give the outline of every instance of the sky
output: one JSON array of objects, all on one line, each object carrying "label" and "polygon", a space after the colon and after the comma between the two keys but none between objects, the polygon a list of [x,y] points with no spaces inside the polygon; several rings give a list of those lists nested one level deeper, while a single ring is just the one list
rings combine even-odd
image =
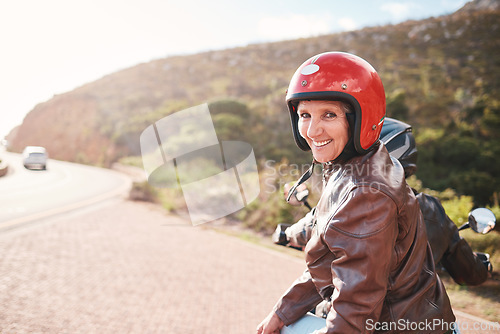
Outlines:
[{"label": "sky", "polygon": [[56,94],[64,93],[109,74],[141,63],[174,55],[190,54],[211,50],[218,50],[251,44],[293,39],[359,29],[365,27],[399,23],[411,19],[421,19],[453,13],[469,0],[255,0],[249,1],[219,0],[79,0],[18,0],[1,2],[0,10],[0,139],[14,127],[21,124],[26,114],[34,108],[36,104],[47,101]]}]

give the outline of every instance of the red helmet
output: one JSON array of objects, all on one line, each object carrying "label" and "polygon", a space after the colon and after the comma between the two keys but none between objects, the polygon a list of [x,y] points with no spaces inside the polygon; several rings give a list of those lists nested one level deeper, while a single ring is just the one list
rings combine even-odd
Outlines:
[{"label": "red helmet", "polygon": [[337,100],[349,103],[355,112],[355,121],[353,135],[355,149],[359,154],[363,154],[370,150],[378,140],[385,116],[386,105],[384,88],[379,76],[373,67],[366,61],[358,56],[341,52],[327,52],[315,56],[309,59],[300,66],[292,77],[287,93],[286,99],[291,118],[293,134],[296,143],[303,151],[311,150],[304,138],[298,132],[298,116],[296,110],[299,100]]}]

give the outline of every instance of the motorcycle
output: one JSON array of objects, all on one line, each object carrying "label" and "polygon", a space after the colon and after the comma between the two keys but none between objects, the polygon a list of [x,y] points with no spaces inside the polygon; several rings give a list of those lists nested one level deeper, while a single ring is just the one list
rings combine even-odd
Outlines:
[{"label": "motorcycle", "polygon": [[[310,236],[314,223],[314,208],[308,203],[309,191],[306,186],[302,184],[295,188],[290,184],[286,184],[284,188],[284,194],[289,203],[294,206],[298,206],[305,205],[309,210],[306,216],[294,224],[279,224],[272,236],[273,243],[284,246],[288,246],[299,250],[303,250]],[[470,285],[477,285],[482,283],[487,279],[482,275],[485,271],[490,275],[493,269],[490,260],[490,255],[486,253],[474,252],[474,254],[464,239],[461,238],[460,253],[469,255],[468,260],[464,261],[460,257],[448,256],[448,258],[440,257],[440,251],[432,249],[432,243],[430,243],[436,265],[448,271],[451,277],[460,285],[474,283]],[[459,227],[457,233],[466,229],[471,229],[475,232],[481,234],[487,234],[495,228],[496,222],[496,218],[494,214],[491,210],[484,208],[478,208],[471,211],[468,216],[468,222]],[[331,305],[329,301],[322,301],[310,312],[316,315],[324,318],[328,315]],[[455,262],[457,262],[442,266],[441,260]],[[426,228],[427,233],[433,229]],[[470,261],[473,256],[474,260]]]},{"label": "motorcycle", "polygon": [[[496,218],[494,214],[491,210],[484,208],[476,208],[469,213],[468,218],[468,222],[464,224],[457,229],[460,231],[470,228],[475,232],[481,234],[487,234],[495,228],[496,222]],[[490,260],[490,256],[488,253],[476,252],[475,251],[475,255],[480,258],[483,263],[486,267],[489,273],[491,273],[493,269]]]},{"label": "motorcycle", "polygon": [[[275,244],[286,246],[301,250],[305,247],[313,225],[313,220],[314,208],[308,203],[309,191],[306,185],[302,184],[294,189],[291,184],[285,184],[284,189],[285,198],[289,198],[288,203],[294,206],[299,206],[304,205],[310,210],[306,216],[294,224],[279,224],[272,235],[272,239]],[[486,208],[476,208],[469,213],[467,222],[458,228],[458,232],[470,228],[475,232],[481,234],[487,234],[495,228],[496,222],[496,218],[493,212]],[[491,273],[493,269],[490,260],[490,256],[488,253],[474,252],[474,254],[483,264],[488,272]],[[435,264],[439,265],[442,259],[440,256],[434,256]],[[427,227],[428,233],[434,229]],[[290,196],[289,192],[290,190],[294,192]],[[433,250],[432,243],[431,244],[431,250]]]}]

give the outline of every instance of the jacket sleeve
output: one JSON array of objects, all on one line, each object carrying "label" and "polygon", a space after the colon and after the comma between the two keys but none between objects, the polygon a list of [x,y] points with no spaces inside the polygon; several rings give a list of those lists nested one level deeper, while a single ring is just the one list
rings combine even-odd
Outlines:
[{"label": "jacket sleeve", "polygon": [[318,304],[322,299],[318,293],[308,270],[306,270],[292,285],[278,301],[274,308],[275,312],[286,325],[293,323],[303,316]]},{"label": "jacket sleeve", "polygon": [[310,238],[311,232],[313,225],[315,208],[314,208],[309,212],[302,218],[298,222],[287,228],[285,232],[289,241],[289,245],[295,247],[300,248],[304,248]]},{"label": "jacket sleeve", "polygon": [[453,243],[444,255],[441,262],[446,270],[457,284],[462,285],[480,285],[486,281],[488,277],[488,272],[487,268],[480,259],[473,252],[470,246],[463,238],[459,237],[458,241]]},{"label": "jacket sleeve", "polygon": [[323,239],[334,256],[331,266],[333,281],[332,307],[327,317],[327,326],[323,333],[366,333],[369,321],[377,322],[379,319],[387,291],[390,287],[390,278],[391,264],[396,262],[394,249],[398,232],[397,206],[393,200],[384,193],[372,187],[357,187],[349,194],[329,220],[323,232]]},{"label": "jacket sleeve", "polygon": [[425,221],[429,241],[433,254],[435,262],[441,262],[445,269],[452,277],[457,284],[464,285],[478,285],[484,283],[488,277],[488,272],[486,267],[483,263],[473,252],[470,246],[464,239],[460,237],[458,229],[454,222],[448,217],[442,205],[438,199],[427,194],[419,193],[417,197]]}]

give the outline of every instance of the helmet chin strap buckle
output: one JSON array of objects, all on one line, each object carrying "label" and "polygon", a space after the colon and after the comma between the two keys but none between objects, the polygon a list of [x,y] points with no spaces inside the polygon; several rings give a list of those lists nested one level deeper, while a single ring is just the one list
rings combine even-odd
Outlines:
[{"label": "helmet chin strap buckle", "polygon": [[292,196],[295,192],[298,186],[299,186],[310,178],[312,175],[314,167],[317,162],[315,159],[314,159],[311,165],[308,170],[304,173],[302,175],[299,179],[289,191],[286,201],[289,202]]}]

